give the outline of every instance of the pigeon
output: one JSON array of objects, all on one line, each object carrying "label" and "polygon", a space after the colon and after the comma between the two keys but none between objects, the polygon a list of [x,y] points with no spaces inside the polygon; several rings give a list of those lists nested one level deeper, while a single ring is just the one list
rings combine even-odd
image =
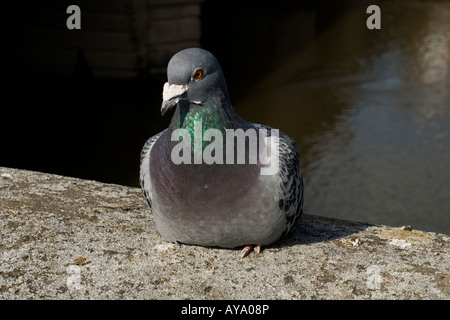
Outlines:
[{"label": "pigeon", "polygon": [[[174,112],[168,128],[148,139],[142,149],[140,161],[140,183],[144,197],[154,217],[156,228],[164,240],[175,243],[211,247],[235,248],[242,247],[241,256],[245,258],[252,250],[258,254],[262,247],[274,243],[291,232],[301,218],[303,203],[303,181],[301,173],[299,155],[295,141],[283,133],[270,127],[241,119],[232,108],[224,75],[219,63],[213,54],[201,48],[189,48],[178,52],[169,61],[167,69],[167,81],[163,88],[162,116],[174,108]],[[244,137],[239,144],[239,134]],[[270,168],[275,163],[276,168]]]}]

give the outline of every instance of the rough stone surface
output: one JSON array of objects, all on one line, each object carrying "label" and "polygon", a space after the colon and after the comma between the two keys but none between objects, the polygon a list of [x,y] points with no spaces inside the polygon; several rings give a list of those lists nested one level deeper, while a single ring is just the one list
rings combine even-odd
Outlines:
[{"label": "rough stone surface", "polygon": [[309,215],[304,216],[302,223],[292,235],[275,245],[265,248],[258,257],[254,252],[244,259],[239,258],[239,250],[208,248],[167,243],[157,233],[152,218],[139,189],[47,174],[0,167],[0,299],[450,299],[449,247],[450,239],[448,235],[420,231],[409,228],[398,228],[345,221]]}]

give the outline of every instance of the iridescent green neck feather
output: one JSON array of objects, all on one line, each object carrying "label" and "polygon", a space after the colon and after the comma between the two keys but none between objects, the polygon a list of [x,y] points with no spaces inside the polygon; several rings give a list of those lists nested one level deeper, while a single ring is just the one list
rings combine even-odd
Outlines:
[{"label": "iridescent green neck feather", "polygon": [[[205,132],[210,129],[215,129],[220,130],[224,138],[226,133],[225,129],[232,129],[239,125],[240,119],[229,104],[217,102],[218,103],[209,103],[208,106],[204,105],[189,104],[183,101],[180,101],[173,116],[169,129],[171,131],[178,129],[185,129],[190,133],[192,150],[194,150],[194,143],[195,139],[201,139],[202,141]],[[201,135],[195,135],[195,125],[197,121],[197,127],[201,121]],[[202,146],[202,150],[210,143],[209,141],[203,141]]]}]

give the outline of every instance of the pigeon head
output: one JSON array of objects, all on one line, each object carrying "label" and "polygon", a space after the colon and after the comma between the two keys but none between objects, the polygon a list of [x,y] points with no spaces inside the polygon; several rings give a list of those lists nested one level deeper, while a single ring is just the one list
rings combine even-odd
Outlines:
[{"label": "pigeon head", "polygon": [[226,82],[224,78],[222,70],[216,58],[208,51],[198,48],[190,48],[181,51],[174,55],[169,62],[167,69],[168,82],[165,83],[163,93],[163,101],[161,111],[163,115],[180,101],[186,101],[190,104],[201,105],[207,104],[210,99],[224,98],[228,100],[228,92]]}]

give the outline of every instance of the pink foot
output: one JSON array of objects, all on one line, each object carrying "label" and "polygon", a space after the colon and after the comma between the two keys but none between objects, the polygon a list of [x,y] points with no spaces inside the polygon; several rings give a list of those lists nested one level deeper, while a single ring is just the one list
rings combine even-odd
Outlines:
[{"label": "pink foot", "polygon": [[259,245],[248,245],[244,247],[244,248],[241,252],[241,258],[243,258],[247,256],[251,251],[253,249],[254,252],[259,255],[261,248]]}]

